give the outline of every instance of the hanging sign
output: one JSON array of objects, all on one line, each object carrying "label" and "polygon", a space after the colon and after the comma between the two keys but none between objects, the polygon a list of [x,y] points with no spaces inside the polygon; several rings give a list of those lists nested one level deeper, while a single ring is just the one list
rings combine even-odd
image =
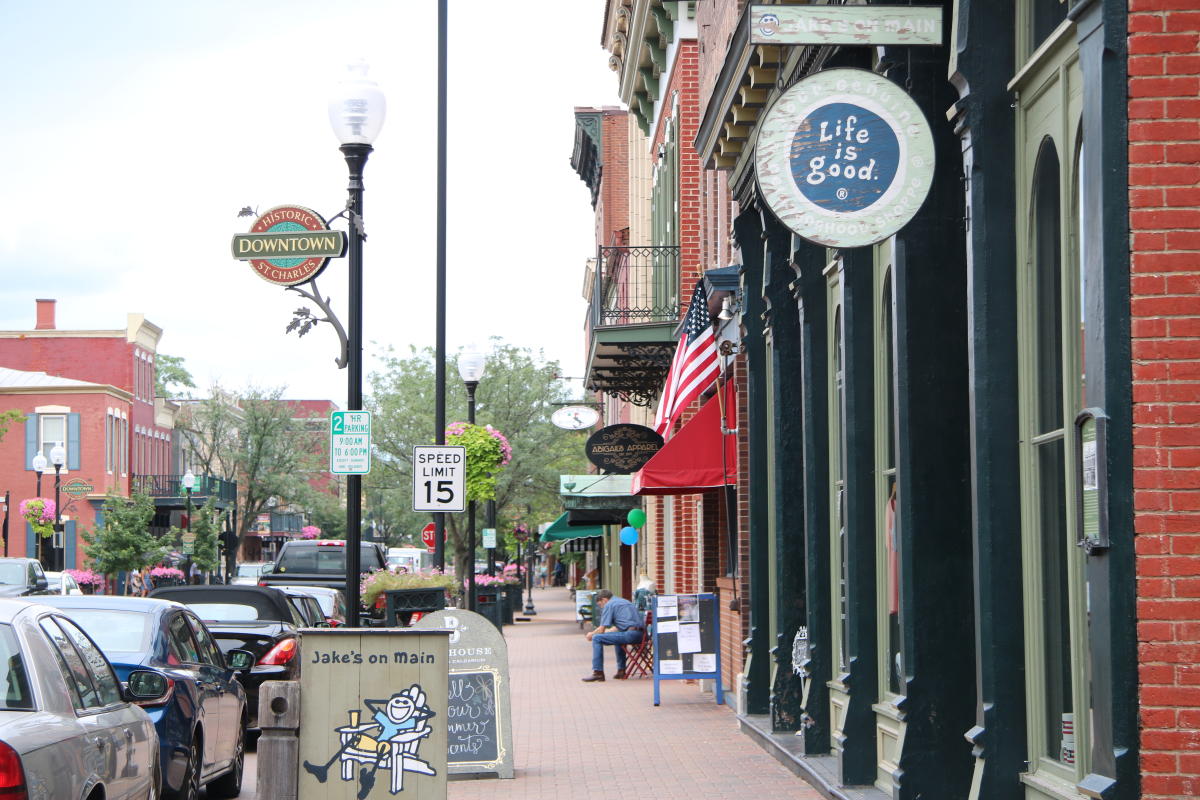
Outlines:
[{"label": "hanging sign", "polygon": [[604,427],[590,436],[585,445],[585,452],[588,459],[599,468],[609,473],[620,474],[630,474],[638,470],[656,453],[663,447],[663,437],[647,426],[625,423],[621,423]]},{"label": "hanging sign", "polygon": [[880,75],[861,69],[838,68],[818,72],[798,82],[779,97],[761,122],[755,156],[757,182],[767,205],[781,222],[806,240],[829,247],[844,248],[869,246],[884,240],[906,225],[922,206],[933,180],[934,148],[930,126],[914,101],[903,89]]},{"label": "hanging sign", "polygon": [[751,45],[940,45],[942,41],[942,8],[938,6],[880,5],[817,5],[787,6],[753,4],[750,10]]},{"label": "hanging sign", "polygon": [[269,282],[284,286],[293,286],[312,280],[324,269],[330,258],[345,255],[346,239],[344,232],[329,229],[327,222],[316,212],[300,206],[286,205],[270,209],[256,220],[247,234],[234,235],[232,242],[232,251],[235,259],[248,261],[258,275]]}]

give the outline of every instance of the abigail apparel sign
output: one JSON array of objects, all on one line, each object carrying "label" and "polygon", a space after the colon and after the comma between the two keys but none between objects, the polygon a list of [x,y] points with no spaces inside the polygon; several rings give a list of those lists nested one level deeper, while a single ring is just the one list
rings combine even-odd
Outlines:
[{"label": "abigail apparel sign", "polygon": [[913,100],[899,87],[876,73],[855,69],[831,69],[809,76],[783,93],[767,113],[761,125],[754,159],[758,183],[766,204],[782,223],[805,239],[821,245],[844,248],[867,246],[882,241],[903,227],[919,211],[932,183],[935,150],[929,125]]}]

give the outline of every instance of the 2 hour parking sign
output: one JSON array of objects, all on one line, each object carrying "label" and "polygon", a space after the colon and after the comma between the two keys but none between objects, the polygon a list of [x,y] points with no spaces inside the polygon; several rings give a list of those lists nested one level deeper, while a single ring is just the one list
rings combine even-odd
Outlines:
[{"label": "2 hour parking sign", "polygon": [[333,411],[330,420],[330,472],[334,474],[353,475],[369,474],[370,470],[371,432],[371,415],[369,411]]},{"label": "2 hour parking sign", "polygon": [[412,509],[418,512],[460,512],[465,510],[466,502],[465,482],[466,460],[466,448],[461,446],[441,445],[428,445],[413,447],[413,469],[414,483]]}]

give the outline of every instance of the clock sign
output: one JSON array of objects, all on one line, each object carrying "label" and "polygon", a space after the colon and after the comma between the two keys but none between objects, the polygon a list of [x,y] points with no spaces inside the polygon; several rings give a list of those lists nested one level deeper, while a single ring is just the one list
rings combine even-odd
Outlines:
[{"label": "clock sign", "polygon": [[594,426],[599,419],[599,414],[595,409],[584,406],[568,406],[556,410],[551,418],[552,423],[558,427],[568,430],[582,430]]}]

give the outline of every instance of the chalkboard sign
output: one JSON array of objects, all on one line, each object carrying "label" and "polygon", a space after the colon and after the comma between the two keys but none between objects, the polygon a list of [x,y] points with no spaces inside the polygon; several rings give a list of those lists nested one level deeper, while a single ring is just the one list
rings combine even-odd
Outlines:
[{"label": "chalkboard sign", "polygon": [[499,736],[497,726],[495,693],[498,675],[492,671],[475,672],[454,672],[449,675],[449,697],[446,726],[449,764],[496,762],[499,757]]},{"label": "chalkboard sign", "polygon": [[654,601],[653,649],[654,653],[654,705],[660,705],[660,680],[708,678],[715,680],[715,695],[717,704],[723,704],[723,690],[721,677],[719,611],[716,595],[711,594],[657,595]]}]

